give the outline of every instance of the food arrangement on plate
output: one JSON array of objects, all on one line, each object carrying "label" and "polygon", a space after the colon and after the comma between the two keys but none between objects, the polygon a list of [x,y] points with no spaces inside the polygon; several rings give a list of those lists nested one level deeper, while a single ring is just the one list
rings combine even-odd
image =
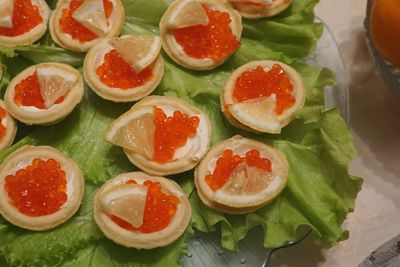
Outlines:
[{"label": "food arrangement on plate", "polygon": [[[116,263],[123,265],[174,266],[185,250],[185,242],[197,231],[210,232],[220,225],[222,247],[235,250],[250,228],[260,225],[264,227],[264,247],[276,247],[296,237],[297,227],[307,225],[313,229],[317,241],[329,247],[346,238],[346,233],[340,226],[352,208],[362,180],[348,174],[347,167],[355,153],[351,136],[338,111],[324,107],[324,87],[334,82],[334,74],[328,70],[306,65],[301,59],[311,53],[322,31],[321,25],[313,21],[312,10],[316,0],[291,1],[281,0],[254,1],[196,0],[161,1],[157,0],[65,0],[44,2],[36,0],[5,0],[0,7],[0,45],[4,102],[0,102],[0,162],[0,266],[111,266]],[[16,125],[14,119],[20,121],[19,134],[15,142]]]}]

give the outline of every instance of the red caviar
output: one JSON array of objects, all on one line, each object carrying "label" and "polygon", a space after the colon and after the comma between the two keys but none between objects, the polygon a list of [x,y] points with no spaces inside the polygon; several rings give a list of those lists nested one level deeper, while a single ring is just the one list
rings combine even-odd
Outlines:
[{"label": "red caviar", "polygon": [[201,59],[204,58],[218,59],[225,58],[241,47],[240,46],[240,42],[237,40],[230,27],[231,19],[229,13],[220,11],[213,10],[204,5],[202,6],[206,12],[209,19],[209,23],[207,26],[203,25],[197,25],[173,30],[174,37],[177,42],[184,50],[188,56]]},{"label": "red caviar", "polygon": [[4,118],[6,117],[6,113],[5,108],[4,110],[1,106],[0,109],[0,140],[5,136],[6,132],[6,126],[5,126],[1,123]]},{"label": "red caviar", "polygon": [[207,183],[213,191],[215,191],[220,188],[228,181],[230,176],[233,171],[240,163],[244,162],[250,167],[255,167],[268,172],[272,171],[271,165],[271,161],[269,159],[260,157],[260,152],[255,149],[248,151],[244,157],[238,155],[234,155],[232,150],[226,149],[218,159],[216,163],[216,166],[212,174],[208,174],[205,178]]},{"label": "red caviar", "polygon": [[18,36],[30,31],[38,25],[43,22],[43,18],[41,16],[38,6],[33,5],[31,0],[15,0],[14,5],[12,21],[12,27],[10,28],[4,27],[0,27],[0,35],[13,37],[14,36]]},{"label": "red caviar", "polygon": [[[97,35],[88,29],[83,25],[79,22],[75,20],[72,16],[75,10],[79,8],[84,1],[85,0],[72,0],[68,9],[64,9],[62,16],[60,20],[60,24],[61,30],[65,33],[70,34],[73,39],[82,42],[86,42],[91,41],[97,38]],[[113,6],[111,0],[103,0],[104,9],[105,11],[105,15],[108,20],[112,12]]]},{"label": "red caviar", "polygon": [[66,202],[68,197],[66,192],[67,188],[66,173],[61,168],[60,164],[54,159],[49,159],[45,160],[38,158],[34,158],[31,165],[30,165],[17,171],[14,175],[8,175],[5,179],[5,189],[12,204],[22,213],[26,215],[35,217],[53,214],[59,210],[62,205]]},{"label": "red caviar", "polygon": [[[39,80],[35,71],[33,74],[27,77],[15,86],[15,90],[14,101],[17,105],[22,106],[33,106],[40,109],[46,109],[44,104],[44,100],[41,94]],[[64,99],[64,97],[60,97],[54,104],[60,104]]]},{"label": "red caviar", "polygon": [[283,111],[293,106],[295,102],[295,98],[292,94],[293,90],[293,86],[285,72],[279,64],[275,64],[270,71],[265,71],[262,66],[259,66],[254,69],[243,72],[236,81],[235,88],[233,94],[236,101],[241,102],[246,100],[269,96],[272,94],[276,94],[276,104],[275,113],[279,115],[283,113]]},{"label": "red caviar", "polygon": [[109,87],[119,89],[128,89],[137,87],[141,86],[151,79],[153,75],[152,70],[154,65],[151,65],[143,70],[139,73],[135,72],[131,65],[124,61],[120,54],[114,49],[104,55],[104,62],[95,70],[98,76],[102,83],[103,83]]},{"label": "red caviar", "polygon": [[190,116],[179,111],[175,111],[172,117],[168,117],[163,110],[157,107],[154,107],[155,116],[154,117],[155,128],[154,133],[154,145],[153,160],[156,162],[163,163],[172,160],[176,149],[185,145],[188,138],[196,136],[196,130],[200,122],[199,117],[195,116],[188,117]]},{"label": "red caviar", "polygon": [[[179,198],[173,195],[167,195],[162,192],[161,186],[159,182],[153,182],[147,179],[143,184],[147,186],[148,190],[144,212],[143,223],[140,227],[136,228],[127,222],[116,216],[110,214],[110,217],[116,224],[125,229],[132,231],[139,231],[143,233],[153,233],[161,230],[165,228],[170,224],[171,220],[175,214],[179,203]],[[136,182],[133,180],[129,180],[130,183]]]}]

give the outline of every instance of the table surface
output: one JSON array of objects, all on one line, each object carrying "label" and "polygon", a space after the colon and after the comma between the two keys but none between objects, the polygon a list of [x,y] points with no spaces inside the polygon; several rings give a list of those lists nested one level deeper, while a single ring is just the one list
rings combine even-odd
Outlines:
[{"label": "table surface", "polygon": [[366,0],[321,0],[316,9],[316,14],[325,21],[336,39],[343,57],[349,80],[350,102],[350,126],[358,153],[350,168],[350,173],[364,178],[363,187],[357,198],[355,211],[349,215],[343,227],[351,232],[349,239],[340,243],[335,247],[328,249],[317,246],[309,239],[304,241],[301,245],[278,252],[274,255],[271,266],[339,266],[344,267],[356,266],[371,252],[379,246],[400,233],[400,96],[387,87],[379,75],[367,48],[363,24],[366,8]]}]

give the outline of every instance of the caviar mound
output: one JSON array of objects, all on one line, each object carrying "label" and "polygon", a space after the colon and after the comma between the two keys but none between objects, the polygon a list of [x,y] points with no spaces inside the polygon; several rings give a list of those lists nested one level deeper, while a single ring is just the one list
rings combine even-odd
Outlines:
[{"label": "caviar mound", "polygon": [[[240,40],[242,29],[242,25],[241,18],[238,12],[231,7],[227,2],[219,0],[176,0],[169,5],[160,22],[160,31],[164,50],[175,62],[187,68],[197,70],[208,70],[216,67],[228,59],[240,46]],[[208,24],[204,25],[207,20],[201,19],[201,15],[192,2],[200,3],[208,20]],[[187,10],[194,13],[198,18],[192,19],[189,15],[185,14],[181,14],[182,10]],[[200,23],[197,25],[191,25],[189,24]],[[183,15],[188,18],[182,18]],[[182,25],[186,27],[178,26]]]},{"label": "caviar mound", "polygon": [[245,0],[228,0],[236,10],[238,10],[242,17],[248,19],[257,19],[270,17],[275,16],[286,10],[292,4],[293,0],[272,0],[272,4],[267,3],[264,1],[255,0],[251,1]]},{"label": "caviar mound", "polygon": [[263,132],[275,134],[280,133],[282,128],[288,124],[295,118],[294,114],[304,106],[306,94],[306,91],[303,80],[299,73],[291,67],[281,62],[273,61],[254,61],[243,65],[234,71],[227,80],[220,94],[221,105],[221,109],[230,123],[235,126],[242,129],[255,132]]},{"label": "caviar mound", "polygon": [[3,120],[6,119],[6,112],[4,108],[0,106],[0,142],[3,139],[6,133],[7,129],[6,125],[3,122]]},{"label": "caviar mound", "polygon": [[198,194],[203,203],[213,209],[230,214],[245,214],[256,210],[266,205],[279,195],[281,191],[285,188],[287,182],[288,166],[286,158],[280,151],[260,142],[239,136],[235,136],[230,139],[221,142],[212,147],[207,154],[196,168],[195,173],[195,183]]},{"label": "caviar mound", "polygon": [[47,146],[24,146],[9,155],[4,161],[0,168],[0,193],[5,197],[0,199],[0,212],[6,220],[15,225],[27,229],[40,231],[53,228],[69,219],[78,209],[80,205],[84,188],[83,176],[79,168],[75,162],[57,150]]},{"label": "caviar mound", "polygon": [[10,116],[3,101],[1,99],[0,102],[0,151],[2,151],[10,146],[13,142],[16,135],[17,127],[15,120]]},{"label": "caviar mound", "polygon": [[[121,245],[128,247],[148,249],[166,246],[174,241],[182,235],[189,223],[191,215],[191,210],[188,198],[177,184],[171,180],[161,177],[151,176],[142,172],[135,172],[121,174],[108,180],[96,194],[94,206],[94,218],[99,227],[108,238]],[[131,218],[126,213],[132,205],[132,199],[135,204],[144,205],[143,214],[143,218],[141,223],[134,220],[131,223],[127,222]],[[112,208],[127,219],[124,219],[109,213],[110,210],[106,204],[118,203],[123,206],[128,200],[131,204],[126,206],[125,215],[116,207]],[[137,224],[135,227],[131,224]]]},{"label": "caviar mound", "polygon": [[12,204],[22,213],[29,216],[35,217],[53,214],[58,211],[67,200],[66,185],[67,184],[65,171],[61,169],[60,163],[51,158],[46,160],[39,158],[34,158],[31,164],[19,170],[14,174],[7,175],[5,179],[5,189]]}]

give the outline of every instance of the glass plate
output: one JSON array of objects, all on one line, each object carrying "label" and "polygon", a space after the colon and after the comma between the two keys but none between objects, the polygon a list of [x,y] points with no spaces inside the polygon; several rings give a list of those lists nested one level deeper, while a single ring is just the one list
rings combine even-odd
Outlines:
[{"label": "glass plate", "polygon": [[[288,242],[284,245],[278,248],[268,250],[263,247],[263,230],[260,226],[249,231],[248,236],[239,242],[240,252],[234,252],[223,249],[220,244],[220,232],[216,232],[207,234],[197,232],[194,238],[188,240],[188,255],[181,257],[180,261],[185,267],[204,266],[211,267],[222,266],[243,267],[247,266],[252,267],[262,266],[264,267],[268,266],[270,257],[274,251],[295,245],[299,243],[310,234],[310,230],[307,226],[298,230],[298,239]],[[327,107],[338,107],[344,119],[349,123],[349,102],[346,71],[337,45],[331,33],[326,24],[324,24],[324,32],[317,45],[316,51],[311,55],[306,58],[306,62],[311,65],[328,68],[335,72],[337,77],[337,83],[333,86],[329,86],[325,88],[325,102]],[[317,21],[323,23],[319,18]]]}]

